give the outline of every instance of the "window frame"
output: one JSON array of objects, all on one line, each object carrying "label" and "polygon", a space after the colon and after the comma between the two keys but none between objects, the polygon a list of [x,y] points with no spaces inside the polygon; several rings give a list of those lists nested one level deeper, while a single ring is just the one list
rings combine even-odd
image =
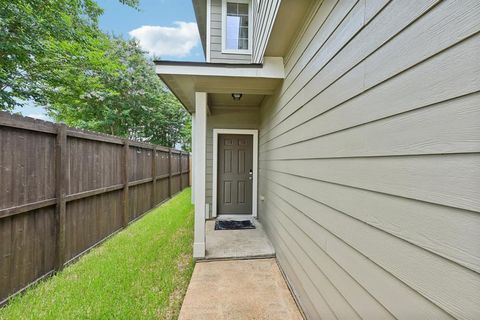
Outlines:
[{"label": "window frame", "polygon": [[[253,42],[252,44],[253,34],[253,23],[252,4],[251,0],[222,0],[222,53],[229,54],[241,54],[250,55],[252,52],[252,48]],[[248,5],[248,22],[249,20],[248,29],[248,49],[226,49],[226,34],[227,2],[238,3],[243,3]]]}]

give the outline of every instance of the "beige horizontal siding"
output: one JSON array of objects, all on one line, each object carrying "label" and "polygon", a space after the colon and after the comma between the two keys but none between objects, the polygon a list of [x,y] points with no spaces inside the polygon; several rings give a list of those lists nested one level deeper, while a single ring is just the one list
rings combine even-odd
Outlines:
[{"label": "beige horizontal siding", "polygon": [[262,103],[260,125],[259,193],[266,198],[259,205],[259,216],[276,248],[279,261],[309,319],[428,319],[480,319],[480,109],[480,2],[473,0],[447,1],[384,1],[380,0],[346,1],[324,0],[302,29],[285,60],[286,79],[276,94]]},{"label": "beige horizontal siding", "polygon": [[[344,113],[343,121],[334,123],[327,121],[327,115],[318,119],[323,119],[322,124],[313,119],[317,128],[316,132],[304,132],[305,136],[300,136],[301,131],[299,127],[270,142],[269,149],[263,148],[261,152],[265,159],[282,159],[344,157],[432,154],[441,153],[463,153],[476,152],[480,146],[480,140],[470,138],[480,132],[480,110],[477,105],[480,100],[480,93],[473,93],[450,100],[432,104],[424,107],[370,121],[367,125],[359,123],[359,117],[357,113]],[[304,125],[314,129],[314,126],[306,123]],[[374,139],[376,144],[368,143]],[[294,131],[299,133],[295,138]]]}]

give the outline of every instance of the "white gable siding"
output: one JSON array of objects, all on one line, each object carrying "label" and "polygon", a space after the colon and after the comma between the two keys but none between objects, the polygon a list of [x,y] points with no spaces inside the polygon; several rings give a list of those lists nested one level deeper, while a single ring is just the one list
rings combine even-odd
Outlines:
[{"label": "white gable siding", "polygon": [[252,55],[252,63],[262,63],[267,44],[279,7],[281,0],[253,0],[254,4],[254,19],[253,42],[254,43]]},{"label": "white gable siding", "polygon": [[480,2],[476,0],[449,1],[417,0],[375,0],[343,1],[325,0],[303,31],[286,61],[286,79],[277,94],[264,101],[261,111],[260,136],[260,195],[266,198],[259,205],[259,216],[276,248],[277,257],[309,319],[480,319],[480,151]]}]

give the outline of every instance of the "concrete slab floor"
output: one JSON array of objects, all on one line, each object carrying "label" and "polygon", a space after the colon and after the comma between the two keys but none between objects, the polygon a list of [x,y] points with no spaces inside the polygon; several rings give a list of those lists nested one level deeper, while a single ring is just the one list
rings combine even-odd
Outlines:
[{"label": "concrete slab floor", "polygon": [[275,257],[275,251],[262,226],[258,220],[254,220],[254,223],[257,229],[231,230],[214,230],[215,220],[210,220],[206,222],[206,259],[231,259],[248,258],[271,257]]},{"label": "concrete slab floor", "polygon": [[292,320],[303,319],[279,269],[275,259],[256,259],[252,260],[238,260],[197,262],[179,316],[179,320],[205,320],[209,319],[220,320],[268,320],[273,319]]}]

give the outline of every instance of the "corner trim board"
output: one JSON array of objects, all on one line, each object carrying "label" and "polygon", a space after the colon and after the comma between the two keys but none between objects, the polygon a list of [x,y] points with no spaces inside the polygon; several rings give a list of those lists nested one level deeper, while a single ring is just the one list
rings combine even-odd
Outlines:
[{"label": "corner trim board", "polygon": [[207,63],[211,62],[210,61],[210,53],[211,47],[210,43],[211,41],[210,36],[211,30],[210,32],[211,18],[211,0],[207,0],[206,3],[206,50],[206,56],[205,58]]}]

